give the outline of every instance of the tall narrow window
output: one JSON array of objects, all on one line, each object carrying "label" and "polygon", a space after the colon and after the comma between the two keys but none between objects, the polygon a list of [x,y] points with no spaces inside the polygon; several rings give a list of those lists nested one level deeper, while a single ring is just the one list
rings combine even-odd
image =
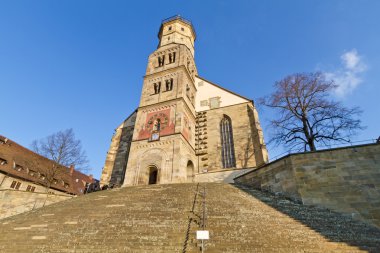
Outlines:
[{"label": "tall narrow window", "polygon": [[17,183],[17,181],[13,181],[11,184],[10,188],[15,188],[15,187]]},{"label": "tall narrow window", "polygon": [[169,91],[173,89],[173,78],[169,79],[165,81],[166,87],[166,91]]},{"label": "tall narrow window", "polygon": [[159,56],[158,59],[158,66],[160,67],[164,65],[165,55],[161,56]]},{"label": "tall narrow window", "polygon": [[172,63],[173,61],[172,53],[169,53],[169,63]]},{"label": "tall narrow window", "polygon": [[18,190],[20,188],[21,184],[21,182],[13,181],[10,187],[11,188]]},{"label": "tall narrow window", "polygon": [[229,168],[236,167],[234,148],[233,135],[231,120],[227,115],[224,115],[224,116],[220,123],[220,130],[222,149],[222,154],[221,152],[223,168]]},{"label": "tall narrow window", "polygon": [[156,94],[160,93],[161,83],[162,82],[157,82],[159,83],[154,83],[154,94]]},{"label": "tall narrow window", "polygon": [[172,52],[174,53],[169,53],[169,63],[174,63],[175,61],[176,56],[176,52]]}]

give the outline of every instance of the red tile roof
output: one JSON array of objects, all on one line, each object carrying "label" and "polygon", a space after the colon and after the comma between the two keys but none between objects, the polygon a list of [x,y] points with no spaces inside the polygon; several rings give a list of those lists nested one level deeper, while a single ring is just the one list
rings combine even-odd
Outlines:
[{"label": "red tile roof", "polygon": [[[1,135],[0,136],[0,171],[9,175],[15,177],[41,185],[46,185],[46,182],[41,175],[47,175],[56,164],[55,162],[32,151]],[[56,178],[58,182],[51,185],[53,189],[77,195],[84,194],[86,183],[93,183],[94,179],[90,176],[84,174],[76,170],[60,165],[59,166],[58,173],[56,173],[54,178]]]}]

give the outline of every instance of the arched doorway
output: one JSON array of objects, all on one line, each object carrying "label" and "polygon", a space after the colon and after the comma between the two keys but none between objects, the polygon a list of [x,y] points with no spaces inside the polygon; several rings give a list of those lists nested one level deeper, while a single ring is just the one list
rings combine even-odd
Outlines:
[{"label": "arched doorway", "polygon": [[158,180],[158,170],[156,166],[150,166],[149,169],[149,179],[148,184],[157,184]]},{"label": "arched doorway", "polygon": [[194,166],[192,161],[190,159],[187,164],[187,182],[193,182],[194,174]]}]

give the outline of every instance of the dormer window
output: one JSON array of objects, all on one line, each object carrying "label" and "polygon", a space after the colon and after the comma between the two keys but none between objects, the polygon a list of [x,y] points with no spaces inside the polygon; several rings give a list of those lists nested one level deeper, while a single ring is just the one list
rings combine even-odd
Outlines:
[{"label": "dormer window", "polygon": [[18,171],[22,171],[24,169],[21,165],[15,164],[14,169]]},{"label": "dormer window", "polygon": [[7,160],[6,160],[2,158],[0,158],[0,165],[6,165],[7,164]]},{"label": "dormer window", "polygon": [[158,59],[158,66],[160,67],[164,65],[165,55],[161,56],[159,56]]}]

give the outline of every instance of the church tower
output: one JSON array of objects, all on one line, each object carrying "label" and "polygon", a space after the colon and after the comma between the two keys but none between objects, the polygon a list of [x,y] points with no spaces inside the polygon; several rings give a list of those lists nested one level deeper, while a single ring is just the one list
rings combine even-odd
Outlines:
[{"label": "church tower", "polygon": [[125,175],[124,186],[128,186],[144,184],[192,182],[196,170],[195,139],[195,125],[196,120],[195,105],[196,88],[195,83],[197,72],[194,60],[194,44],[196,36],[192,23],[179,16],[175,16],[163,21],[158,34],[159,41],[158,48],[149,57],[145,76],[144,76],[142,92],[139,106],[137,112]]},{"label": "church tower", "polygon": [[114,187],[155,184],[194,182],[232,182],[233,178],[252,169],[257,168],[268,162],[268,155],[257,111],[253,100],[226,89],[198,75],[197,69],[194,61],[194,43],[196,39],[196,34],[191,22],[179,16],[175,16],[162,21],[158,35],[159,41],[157,49],[149,56],[145,75],[143,81],[141,96],[138,108],[119,125],[115,131],[107,155],[100,182],[102,186]]}]

